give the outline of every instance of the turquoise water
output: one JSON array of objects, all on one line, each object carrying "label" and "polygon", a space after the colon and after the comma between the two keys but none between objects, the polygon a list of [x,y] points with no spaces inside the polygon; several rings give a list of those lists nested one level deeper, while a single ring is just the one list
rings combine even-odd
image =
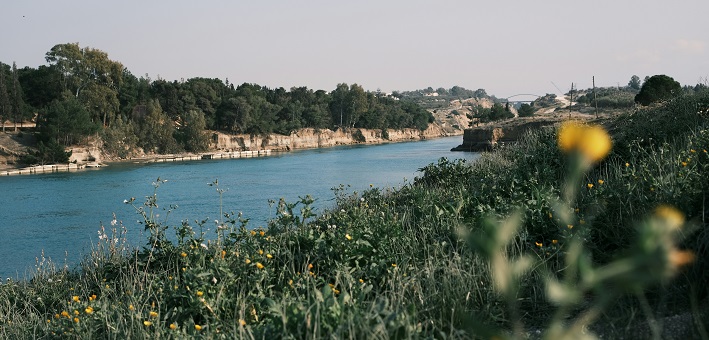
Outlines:
[{"label": "turquoise water", "polygon": [[[333,205],[335,195],[331,189],[340,185],[350,185],[349,192],[367,189],[370,184],[381,188],[401,186],[405,180],[412,181],[418,169],[443,157],[475,159],[479,154],[448,151],[460,143],[462,136],[423,141],[367,146],[356,146],[298,151],[261,158],[145,164],[119,164],[96,170],[41,175],[0,177],[0,268],[0,278],[30,278],[37,259],[42,253],[60,265],[75,266],[98,240],[98,231],[102,224],[109,230],[114,216],[128,229],[127,238],[132,246],[144,245],[143,226],[137,223],[139,217],[132,206],[122,203],[133,196],[139,206],[153,191],[152,184],[158,177],[167,181],[158,187],[159,221],[166,221],[171,227],[180,225],[182,220],[187,220],[196,228],[195,220],[209,220],[205,227],[212,227],[219,216],[219,196],[214,187],[207,185],[218,179],[220,189],[226,189],[223,195],[224,212],[243,212],[245,218],[251,218],[250,227],[265,226],[268,219],[275,215],[275,207],[270,207],[268,201],[283,198],[292,203],[300,196],[310,195],[317,199],[318,212]],[[164,209],[171,205],[178,206],[168,215]]]}]

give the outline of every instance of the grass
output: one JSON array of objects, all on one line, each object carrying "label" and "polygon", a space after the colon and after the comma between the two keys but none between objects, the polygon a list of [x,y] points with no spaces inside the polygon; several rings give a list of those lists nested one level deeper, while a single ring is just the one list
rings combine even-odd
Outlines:
[{"label": "grass", "polygon": [[[122,236],[122,225],[117,220],[102,229],[103,237],[75,272],[56,267],[49,261],[40,261],[31,280],[0,284],[0,337],[5,338],[391,338],[477,338],[542,336],[575,338],[596,324],[619,334],[636,332],[638,325],[648,325],[654,337],[663,334],[658,322],[665,313],[691,312],[697,322],[689,335],[706,337],[706,315],[700,315],[707,302],[709,235],[706,225],[709,151],[709,94],[683,97],[658,107],[627,114],[605,124],[613,136],[614,148],[604,160],[579,170],[577,161],[557,148],[557,132],[551,128],[530,133],[519,143],[486,154],[474,163],[443,160],[424,167],[421,177],[397,190],[370,189],[360,193],[338,192],[335,206],[318,216],[312,213],[310,196],[295,202],[277,202],[277,216],[266,229],[252,229],[240,215],[225,213],[212,234],[204,235],[200,224],[164,225],[154,219],[153,212],[158,208],[160,179],[145,202],[132,202],[151,237],[143,248],[129,248]],[[668,232],[670,220],[651,212],[663,205],[675,206],[688,221],[680,233]],[[671,259],[682,250],[692,250],[694,261],[681,267]],[[175,243],[168,241],[167,232],[177,235]]]}]

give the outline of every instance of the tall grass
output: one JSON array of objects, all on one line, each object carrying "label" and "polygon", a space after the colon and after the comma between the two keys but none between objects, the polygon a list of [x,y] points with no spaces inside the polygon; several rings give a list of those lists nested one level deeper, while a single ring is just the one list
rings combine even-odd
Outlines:
[{"label": "tall grass", "polygon": [[[637,259],[636,240],[642,240],[643,225],[653,225],[647,214],[663,203],[678,207],[689,222],[679,247],[693,251],[696,260],[683,271],[682,280],[653,276],[641,285],[628,289],[622,280],[598,282],[607,290],[617,292],[613,301],[605,301],[597,319],[615,332],[634,332],[637,320],[654,325],[664,311],[683,312],[693,310],[697,320],[706,303],[709,241],[705,217],[709,136],[706,126],[708,95],[681,98],[656,108],[636,112],[607,123],[615,142],[613,153],[569,183],[568,176],[575,163],[558,149],[555,129],[539,130],[524,137],[518,144],[487,153],[474,163],[444,160],[424,167],[420,177],[396,190],[373,188],[360,193],[337,192],[335,206],[320,215],[312,214],[312,198],[306,196],[295,202],[277,202],[277,215],[266,229],[253,229],[239,214],[223,213],[211,234],[202,234],[204,224],[163,225],[151,213],[158,205],[160,179],[145,202],[129,201],[139,213],[150,238],[143,248],[129,248],[122,234],[123,226],[115,217],[110,226],[101,227],[102,236],[79,270],[71,271],[40,260],[32,280],[0,284],[0,337],[5,338],[278,338],[468,338],[498,336],[532,336],[550,326],[561,327],[593,308],[602,291],[579,284],[581,297],[565,305],[549,289],[573,282],[571,268],[583,262],[597,274],[625,258]],[[510,216],[518,216],[518,224],[503,245],[486,253],[473,246],[473,235],[493,235]],[[502,264],[525,260],[524,268],[503,291],[493,272]],[[706,323],[698,322],[691,336],[704,335]],[[570,184],[573,188],[574,200],[564,200]],[[175,232],[177,241],[169,242],[165,234]],[[495,253],[505,256],[494,267]]]}]

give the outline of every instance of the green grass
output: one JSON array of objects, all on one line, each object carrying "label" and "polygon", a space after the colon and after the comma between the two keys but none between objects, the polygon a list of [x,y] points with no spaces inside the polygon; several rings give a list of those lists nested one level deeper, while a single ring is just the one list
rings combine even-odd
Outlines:
[{"label": "green grass", "polygon": [[[120,222],[107,227],[106,235],[76,271],[68,271],[42,259],[32,280],[0,284],[0,338],[317,338],[466,338],[514,335],[515,326],[521,325],[523,332],[548,329],[559,320],[570,323],[613,290],[615,299],[605,302],[598,322],[618,335],[667,313],[686,312],[706,305],[708,272],[709,232],[706,227],[709,151],[709,94],[680,98],[665,105],[628,114],[606,123],[616,145],[610,155],[574,180],[569,180],[574,161],[557,149],[555,129],[532,132],[519,143],[485,154],[475,163],[444,160],[424,167],[422,176],[396,190],[373,188],[360,193],[338,192],[335,206],[320,215],[313,215],[309,196],[297,202],[277,202],[278,213],[266,229],[252,229],[240,215],[225,213],[216,232],[204,236],[199,225],[164,226],[153,219],[152,210],[157,207],[160,180],[146,202],[133,202],[151,238],[143,248],[131,249],[124,242]],[[696,254],[695,262],[683,269],[677,279],[653,276],[650,269],[638,265],[632,268],[648,281],[631,289],[617,277],[582,292],[582,302],[570,304],[549,301],[549,281],[567,282],[576,243],[584,246],[578,264],[588,260],[593,273],[602,273],[620,258],[638,259],[637,240],[645,240],[641,231],[649,213],[662,203],[678,207],[690,221],[678,243]],[[506,291],[498,289],[489,264],[501,253],[509,263],[529,257],[531,266]],[[487,253],[473,246],[476,237],[494,236],[516,211],[521,221],[504,245]],[[572,201],[563,201],[564,189],[570,184],[576,194]],[[177,233],[177,242],[169,242],[166,233]],[[703,334],[697,325],[692,334]]]}]

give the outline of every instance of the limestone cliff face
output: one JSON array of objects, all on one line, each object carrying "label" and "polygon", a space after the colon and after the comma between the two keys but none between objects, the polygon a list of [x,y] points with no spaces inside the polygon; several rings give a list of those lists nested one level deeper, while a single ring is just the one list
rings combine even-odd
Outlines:
[{"label": "limestone cliff face", "polygon": [[[270,134],[265,136],[233,135],[215,132],[213,136],[213,149],[229,151],[256,151],[261,150],[284,151],[299,149],[321,148],[342,145],[365,144],[375,144],[391,142],[412,141],[441,137],[450,135],[439,126],[432,123],[426,130],[410,129],[396,130],[388,129],[385,137],[382,130],[358,129],[339,129],[335,131],[327,129],[315,129],[309,128],[297,130],[289,135]],[[365,139],[357,138],[358,130]]]},{"label": "limestone cliff face", "polygon": [[451,150],[456,151],[470,151],[477,152],[490,150],[494,145],[515,142],[525,133],[529,130],[539,129],[546,126],[550,126],[556,124],[557,120],[538,120],[536,121],[526,121],[516,124],[512,124],[504,126],[488,126],[466,129],[463,136],[463,144]]}]

